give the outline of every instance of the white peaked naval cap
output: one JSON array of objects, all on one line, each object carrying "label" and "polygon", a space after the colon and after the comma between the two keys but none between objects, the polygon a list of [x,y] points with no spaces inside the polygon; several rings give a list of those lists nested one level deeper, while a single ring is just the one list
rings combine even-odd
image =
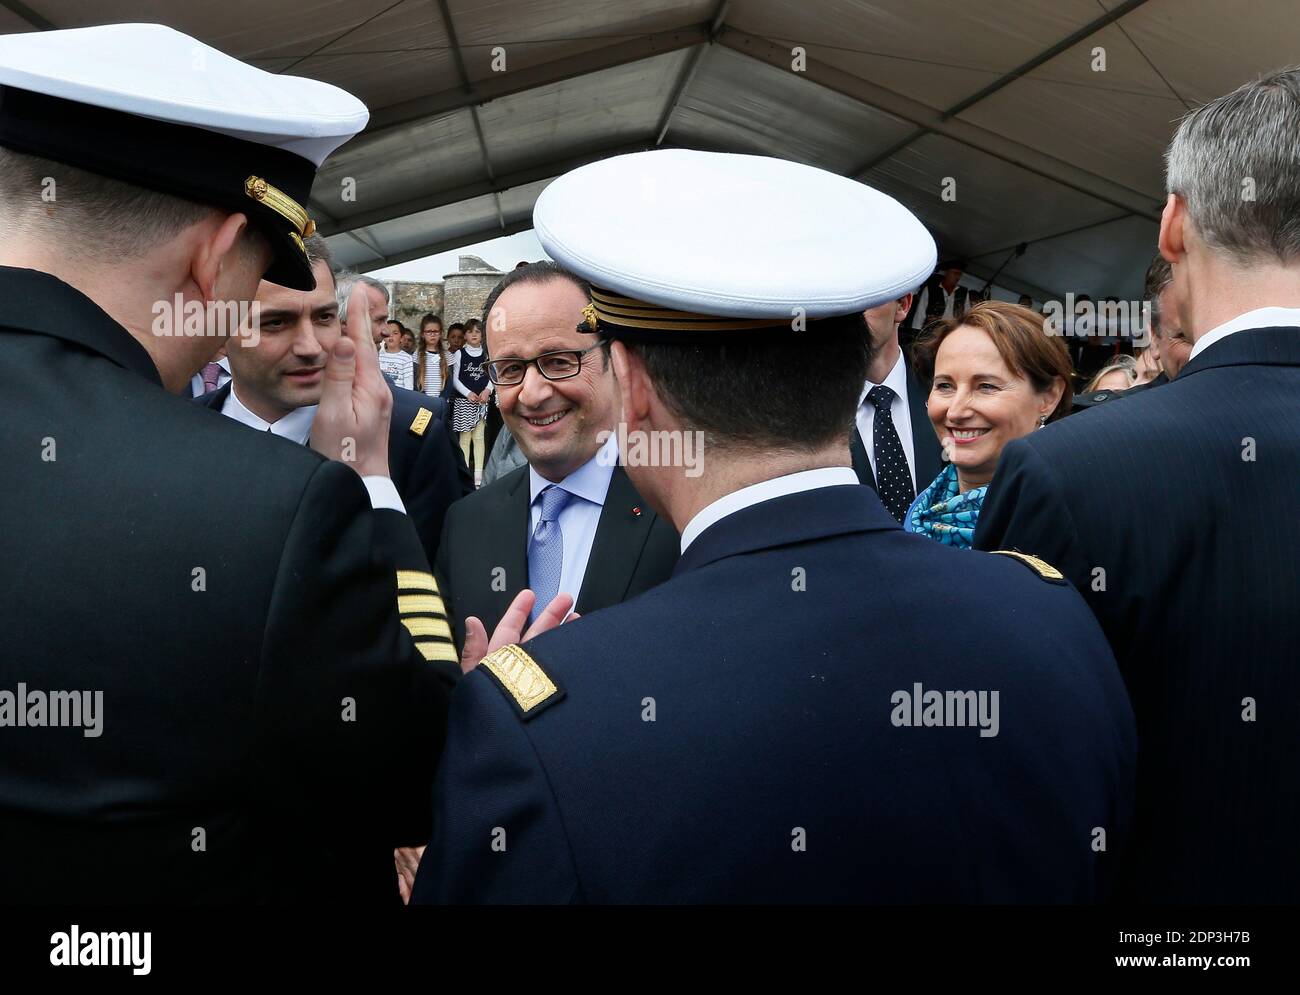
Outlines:
[{"label": "white peaked naval cap", "polygon": [[0,145],[135,184],[243,212],[270,236],[277,257],[266,277],[289,286],[314,284],[301,242],[315,230],[305,208],[316,170],[328,155],[364,128],[369,118],[365,105],[343,90],[320,81],[270,73],[244,63],[172,28],[155,24],[112,25],[0,36]]},{"label": "white peaked naval cap", "polygon": [[593,307],[587,315],[611,335],[660,341],[719,339],[747,329],[788,325],[800,315],[812,320],[856,313],[914,291],[932,274],[937,256],[935,241],[920,221],[902,204],[872,187],[814,167],[775,158],[683,150],[664,150],[618,156],[581,167],[553,181],[536,201],[533,226],[544,249],[557,262],[593,284]]}]

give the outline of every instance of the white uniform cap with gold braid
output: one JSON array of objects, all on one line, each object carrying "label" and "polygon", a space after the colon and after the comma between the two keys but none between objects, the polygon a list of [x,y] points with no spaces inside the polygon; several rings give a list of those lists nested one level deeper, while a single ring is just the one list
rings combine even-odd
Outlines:
[{"label": "white uniform cap with gold braid", "polygon": [[936,244],[921,222],[900,202],[866,185],[817,168],[774,158],[682,150],[664,150],[618,156],[580,167],[549,184],[534,209],[534,228],[543,247],[554,260],[592,283],[594,308],[604,333],[660,341],[714,339],[753,328],[788,325],[799,316],[816,319],[856,313],[913,291],[934,271]]}]

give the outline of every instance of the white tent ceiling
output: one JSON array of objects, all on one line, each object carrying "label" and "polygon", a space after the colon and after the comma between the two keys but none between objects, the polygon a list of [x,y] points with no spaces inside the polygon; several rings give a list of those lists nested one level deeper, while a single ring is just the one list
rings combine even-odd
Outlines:
[{"label": "white tent ceiling", "polygon": [[[327,162],[313,190],[312,212],[342,262],[367,270],[529,228],[532,204],[547,182],[577,164],[621,152],[664,146],[764,153],[808,162],[870,182],[902,200],[932,228],[944,255],[968,257],[970,273],[987,277],[1021,241],[1030,247],[1003,270],[999,285],[1041,298],[1074,292],[1137,297],[1163,200],[1163,151],[1178,115],[1260,73],[1300,61],[1300,21],[1291,0],[733,0],[222,0],[0,0],[0,33],[123,21],[162,21],[270,71],[322,78],[356,94],[373,109],[370,127]],[[755,204],[780,237],[780,204]],[[794,47],[806,51],[806,69],[792,70]],[[955,200],[942,199],[945,178],[955,180]],[[1095,69],[1098,48],[1104,50],[1105,71]],[[502,52],[506,71],[493,71]]]}]

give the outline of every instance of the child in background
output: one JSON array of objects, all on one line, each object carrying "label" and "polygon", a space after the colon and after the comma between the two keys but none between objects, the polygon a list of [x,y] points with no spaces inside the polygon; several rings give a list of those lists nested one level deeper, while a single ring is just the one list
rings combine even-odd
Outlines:
[{"label": "child in background", "polygon": [[443,333],[441,317],[430,313],[423,316],[421,323],[420,341],[417,348],[415,389],[421,391],[427,395],[436,397],[442,395],[451,367],[449,357],[443,343]]},{"label": "child in background", "polygon": [[465,325],[459,322],[455,322],[447,328],[447,347],[450,354],[456,354],[463,347],[465,339]]},{"label": "child in background", "polygon": [[401,349],[402,328],[398,322],[389,322],[383,341],[383,346],[378,355],[381,372],[396,386],[413,390],[414,378],[414,362],[411,356]]},{"label": "child in background", "polygon": [[[472,318],[465,326],[465,344],[460,350],[453,370],[454,386],[460,396],[455,399],[453,406],[453,430],[458,432],[466,465],[473,467],[476,487],[481,485],[486,454],[484,450],[485,438],[484,428],[488,401],[493,392],[493,386],[488,376],[488,358],[482,343],[483,334],[481,321]],[[471,446],[474,454],[471,464]]]}]

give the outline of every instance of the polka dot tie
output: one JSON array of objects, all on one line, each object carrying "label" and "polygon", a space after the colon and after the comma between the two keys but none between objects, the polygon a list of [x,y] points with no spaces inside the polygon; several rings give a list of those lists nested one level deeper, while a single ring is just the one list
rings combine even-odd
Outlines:
[{"label": "polka dot tie", "polygon": [[529,585],[536,595],[536,602],[529,616],[530,624],[559,592],[563,562],[563,537],[559,521],[559,514],[569,502],[571,495],[558,486],[550,485],[540,492],[541,513],[536,527],[531,536],[528,549]]},{"label": "polka dot tie", "polygon": [[907,459],[893,421],[891,407],[896,393],[882,384],[871,388],[866,397],[876,408],[872,426],[872,444],[875,457],[875,474],[878,494],[885,507],[895,520],[901,522],[916,496]]}]

